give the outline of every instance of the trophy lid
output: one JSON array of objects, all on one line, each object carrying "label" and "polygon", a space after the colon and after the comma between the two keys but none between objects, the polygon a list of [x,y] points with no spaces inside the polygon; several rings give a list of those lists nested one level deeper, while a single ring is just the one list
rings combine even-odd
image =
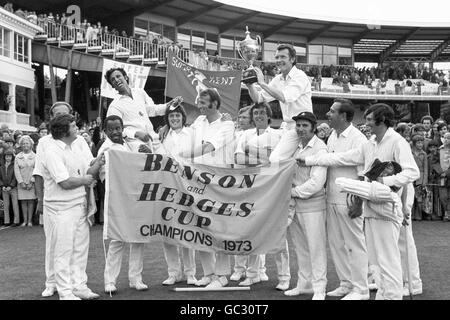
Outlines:
[{"label": "trophy lid", "polygon": [[246,30],[245,33],[246,35],[245,40],[253,40],[250,36],[251,33],[250,32],[248,28],[248,26],[246,26]]}]

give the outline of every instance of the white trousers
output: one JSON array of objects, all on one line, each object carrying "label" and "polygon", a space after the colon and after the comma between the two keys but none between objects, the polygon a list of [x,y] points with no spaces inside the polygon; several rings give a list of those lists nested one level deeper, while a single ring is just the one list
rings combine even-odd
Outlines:
[{"label": "white trousers", "polygon": [[325,210],[307,213],[296,213],[291,224],[288,228],[289,234],[294,244],[295,250],[297,256],[298,270],[298,276],[297,287],[304,289],[312,289],[316,293],[324,293],[326,288],[327,280],[327,264],[326,241],[326,215]]},{"label": "white trousers", "polygon": [[230,255],[227,255],[223,253],[216,253],[215,273],[215,274],[219,276],[223,276],[230,275],[231,271],[230,259]]},{"label": "white trousers", "polygon": [[[239,272],[246,273],[246,277],[252,278],[266,272],[265,262],[266,256],[265,254],[260,254],[262,255],[235,256],[235,260],[234,271]],[[274,254],[277,268],[278,276],[278,280],[281,281],[285,280],[289,281],[291,277],[290,274],[289,258],[288,243],[286,239],[284,248],[280,251]]]},{"label": "white trousers", "polygon": [[196,272],[195,255],[195,251],[184,247],[174,245],[163,242],[164,255],[168,266],[168,275],[171,276],[180,277],[182,274],[180,256],[180,254],[183,261],[183,270],[185,276],[194,276]]},{"label": "white trousers", "polygon": [[46,238],[49,235],[49,245],[50,249],[48,255],[49,260],[46,266],[47,280],[51,286],[52,282],[52,267],[53,265],[54,278],[59,296],[65,296],[71,294],[73,289],[77,289],[82,290],[87,288],[87,278],[86,269],[88,257],[89,245],[89,226],[86,216],[86,209],[84,205],[78,205],[67,210],[56,211],[44,206],[44,214],[47,224]]},{"label": "white trousers", "polygon": [[54,256],[55,242],[56,238],[55,237],[55,233],[56,227],[55,222],[48,210],[44,207],[42,216],[43,220],[45,239],[45,269],[46,279],[45,286],[49,288],[56,288],[56,283],[54,269]]},{"label": "white trousers", "polygon": [[210,252],[202,251],[198,251],[199,257],[202,265],[204,276],[209,276],[214,274],[220,276],[225,276],[230,274],[231,272],[230,260],[230,256],[222,253],[217,253],[217,254]]},{"label": "white trousers", "polygon": [[363,218],[359,217],[351,219],[348,214],[348,206],[337,204],[327,204],[327,230],[328,240],[332,258],[340,281],[340,286],[346,287],[352,289],[361,294],[365,294],[369,293],[367,276],[368,272],[368,260],[367,251],[363,227]]},{"label": "white trousers", "polygon": [[216,261],[215,253],[211,252],[203,251],[197,251],[202,267],[204,276],[210,276],[214,274]]},{"label": "white trousers", "polygon": [[[409,281],[408,280],[407,255],[406,257],[406,243],[408,243],[408,259],[409,267],[411,274],[412,282],[412,286],[414,290],[422,289],[422,281],[420,275],[419,263],[417,254],[417,250],[414,239],[412,229],[412,221],[410,218],[408,227],[400,227],[399,246],[401,257],[402,268],[403,278],[403,282],[407,286]],[[406,241],[406,237],[408,237],[408,241]],[[408,233],[405,229],[408,228]]]},{"label": "white trousers", "polygon": [[270,162],[276,162],[291,158],[295,152],[298,146],[300,141],[295,129],[295,123],[293,128],[285,129],[283,134],[280,140],[272,152],[269,158]]},{"label": "white trousers", "polygon": [[400,252],[398,244],[399,240],[400,226],[393,222],[384,220],[369,218],[364,219],[365,226],[364,227],[365,231],[367,250],[370,264],[376,266],[380,272],[379,277],[378,290],[376,299],[393,300],[402,300],[403,286]]},{"label": "white trousers", "polygon": [[[104,278],[105,284],[116,284],[117,278],[120,272],[122,261],[124,248],[127,243],[121,241],[115,240],[110,240],[105,267],[104,274]],[[134,283],[142,280],[143,262],[144,243],[130,243],[129,263],[129,267],[128,276],[130,282]]]}]

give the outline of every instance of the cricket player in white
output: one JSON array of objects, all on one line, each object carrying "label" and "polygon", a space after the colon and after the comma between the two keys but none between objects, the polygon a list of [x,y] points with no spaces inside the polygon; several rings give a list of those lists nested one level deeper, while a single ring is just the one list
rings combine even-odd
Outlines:
[{"label": "cricket player in white", "polygon": [[[160,116],[164,115],[166,108],[168,104],[155,104],[145,91],[141,89],[130,88],[128,83],[129,79],[125,71],[121,68],[112,68],[106,72],[105,78],[112,87],[118,91],[119,95],[111,103],[107,112],[107,116],[114,115],[121,117],[124,125],[124,132],[125,140],[133,146],[133,152],[138,152],[138,148],[144,143],[148,144],[152,147],[153,143],[157,144],[158,140],[158,136],[154,131],[152,124],[148,117]],[[178,96],[175,100],[181,99]]]},{"label": "cricket player in white", "polygon": [[283,122],[281,128],[285,131],[280,141],[275,149],[271,154],[270,161],[273,162],[288,158],[291,156],[298,146],[299,140],[295,130],[295,123],[291,118],[302,112],[313,112],[311,96],[311,84],[307,75],[295,66],[296,56],[296,52],[293,46],[289,44],[279,44],[275,55],[276,65],[280,73],[272,79],[268,85],[264,81],[264,76],[262,72],[259,68],[255,68],[257,75],[257,83],[262,90],[258,90],[256,84],[247,84],[250,96],[255,103],[266,102],[277,100],[279,101],[283,117]]},{"label": "cricket player in white", "polygon": [[[124,141],[123,136],[123,123],[121,118],[116,115],[111,115],[106,118],[104,122],[105,131],[107,138],[98,151],[99,157],[103,156],[103,153],[108,150],[118,150],[130,152],[134,152],[135,148],[131,143]],[[121,269],[123,253],[126,243],[118,240],[111,240],[109,244],[104,273],[105,292],[111,294],[117,292],[116,282]],[[129,277],[129,286],[139,291],[147,290],[148,286],[142,280],[143,263],[144,243],[130,243],[129,264],[128,279]],[[103,166],[100,173],[100,180],[103,182],[105,178]]]},{"label": "cricket player in white", "polygon": [[[36,150],[36,154],[35,167],[33,171],[33,175],[35,179],[35,187],[37,198],[38,198],[37,209],[38,214],[43,214],[44,231],[46,240],[45,245],[45,268],[46,278],[45,289],[42,293],[43,298],[53,296],[56,291],[56,285],[54,269],[54,251],[56,238],[55,237],[55,227],[52,220],[48,217],[48,212],[43,210],[44,190],[44,182],[43,177],[45,169],[43,166],[43,162],[47,153],[47,149],[51,145],[52,139],[51,133],[50,134],[40,138]],[[70,114],[72,111],[72,107],[67,103],[63,101],[56,101],[51,107],[49,111],[50,119],[63,114]],[[76,140],[72,144],[72,148],[77,148],[81,155],[85,155],[88,159],[92,159],[92,155],[88,145],[83,137],[77,136]]]},{"label": "cricket player in white", "polygon": [[77,138],[78,130],[73,115],[63,114],[51,119],[50,126],[52,137],[47,147],[45,158],[42,162],[45,194],[44,195],[44,211],[47,218],[52,222],[54,242],[53,261],[56,286],[61,300],[94,299],[100,297],[88,288],[86,270],[89,246],[89,225],[87,219],[87,200],[85,187],[90,187],[95,181],[93,176],[97,175],[102,164],[101,160],[96,160],[90,168],[93,159],[91,154],[83,154],[81,150],[74,145]]},{"label": "cricket player in white", "polygon": [[[234,163],[233,158],[234,149],[233,143],[235,127],[231,117],[222,115],[219,111],[221,99],[219,94],[216,89],[209,88],[201,91],[198,101],[198,107],[201,113],[190,127],[193,129],[193,144],[179,154],[184,158],[189,159],[193,162],[205,164],[213,166],[229,166]],[[226,286],[228,283],[227,275],[231,274],[230,257],[222,253],[215,254],[210,252],[198,251],[199,256],[202,264],[204,274],[203,278],[197,281],[196,285],[201,286],[207,285],[210,289]]]},{"label": "cricket player in white", "polygon": [[[368,261],[362,217],[351,217],[346,194],[341,192],[340,187],[335,184],[336,178],[343,177],[358,180],[358,171],[362,171],[362,166],[333,166],[328,168],[327,185],[327,235],[332,258],[340,281],[339,288],[327,293],[328,296],[341,297],[345,296],[342,300],[366,300],[370,298],[367,279],[368,269]],[[350,100],[342,99],[336,99],[327,114],[330,124],[333,130],[327,141],[327,149],[329,153],[342,152],[358,148],[367,142],[367,138],[356,128],[351,123],[354,113],[354,107]]]},{"label": "cricket player in white", "polygon": [[[182,158],[178,155],[185,147],[191,145],[193,137],[193,133],[191,128],[186,126],[187,115],[181,102],[178,104],[172,103],[168,105],[164,116],[166,125],[170,128],[162,139],[162,145],[161,152],[165,153],[179,161]],[[163,242],[164,255],[168,266],[168,273],[169,277],[163,281],[162,285],[172,285],[182,280],[182,275],[180,254],[184,265],[184,274],[189,285],[194,285],[198,282],[195,276],[196,271],[195,256],[195,251],[191,249]]]},{"label": "cricket player in white", "polygon": [[[329,153],[324,156],[307,158],[298,156],[298,161],[305,161],[305,165],[346,166],[352,166],[364,164],[364,170],[368,171],[376,157],[381,161],[394,161],[401,165],[402,171],[395,175],[381,178],[381,184],[407,189],[408,185],[419,178],[420,173],[414,159],[408,142],[392,128],[394,120],[394,113],[391,107],[385,104],[379,103],[371,106],[365,112],[366,125],[370,127],[374,136],[359,148],[339,153]],[[380,274],[383,290],[377,293],[377,298],[390,299],[402,299],[403,285],[399,246],[398,246],[400,226],[390,221],[371,219],[366,226],[366,242],[369,258],[369,263],[380,267]],[[371,212],[364,203],[363,212],[365,217]],[[384,249],[377,252],[377,257],[371,256],[374,252],[373,248],[380,248]],[[370,240],[367,236],[367,232],[371,232]]]},{"label": "cricket player in white", "polygon": [[[298,265],[298,278],[296,287],[284,293],[289,296],[314,293],[312,300],[324,300],[327,280],[326,276],[327,272],[326,233],[325,227],[326,217],[325,191],[324,187],[326,180],[327,168],[322,166],[307,167],[303,166],[297,166],[292,185],[291,196],[295,201],[295,212],[292,222],[287,229],[295,248]],[[326,154],[326,145],[314,133],[316,129],[317,120],[312,112],[303,112],[293,118],[296,123],[296,131],[300,139],[300,143],[294,155],[299,156],[321,155]]]},{"label": "cricket player in white", "polygon": [[[270,106],[266,103],[257,103],[250,110],[250,120],[256,127],[244,131],[237,142],[235,153],[235,160],[238,165],[256,165],[269,163],[269,156],[278,143],[282,135],[282,130],[272,129],[270,125],[272,114]],[[250,255],[248,258],[248,267],[243,270],[247,278],[238,285],[242,286],[248,286],[262,281],[261,276],[261,269],[265,264],[265,255]],[[287,241],[283,251],[275,254],[279,282],[276,288],[283,291],[288,289],[290,279],[289,256]],[[232,278],[234,274],[229,279],[237,281],[241,278]],[[238,261],[237,257],[242,257],[247,261],[247,256],[235,256]]]}]

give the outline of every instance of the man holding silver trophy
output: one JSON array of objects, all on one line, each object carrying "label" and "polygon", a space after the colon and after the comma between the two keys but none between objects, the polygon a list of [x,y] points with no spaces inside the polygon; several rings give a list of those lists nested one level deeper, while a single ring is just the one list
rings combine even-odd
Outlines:
[{"label": "man holding silver trophy", "polygon": [[257,67],[253,66],[254,61],[261,50],[259,36],[255,40],[250,37],[250,33],[247,28],[245,39],[239,43],[238,51],[242,58],[247,61],[250,67],[243,74],[243,81],[247,86],[251,99],[256,103],[267,102],[278,100],[279,102],[283,117],[283,121],[281,128],[285,131],[281,140],[270,156],[270,162],[279,161],[291,157],[295,151],[299,142],[298,137],[295,131],[295,123],[291,118],[302,112],[312,112],[311,87],[310,81],[307,75],[302,71],[295,67],[296,59],[296,52],[293,46],[289,44],[280,44],[277,48],[275,56],[276,64],[279,74],[272,79],[269,84],[265,84],[263,72]]}]

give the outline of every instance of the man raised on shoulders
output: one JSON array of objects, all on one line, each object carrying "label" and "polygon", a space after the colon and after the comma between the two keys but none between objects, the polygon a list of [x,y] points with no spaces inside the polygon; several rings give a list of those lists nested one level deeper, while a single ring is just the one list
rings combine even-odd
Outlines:
[{"label": "man raised on shoulders", "polygon": [[302,112],[313,112],[311,96],[311,86],[310,81],[306,74],[295,66],[296,60],[296,52],[293,46],[289,44],[280,44],[277,48],[275,57],[276,61],[276,65],[280,73],[267,85],[264,81],[264,75],[260,69],[255,68],[258,80],[257,83],[262,90],[258,91],[256,84],[247,85],[250,96],[255,103],[266,102],[277,100],[279,101],[283,117],[283,122],[282,127],[286,130],[279,144],[272,153],[270,157],[271,162],[284,159],[292,156],[298,146],[299,140],[295,130],[295,122],[292,118]]},{"label": "man raised on shoulders", "polygon": [[[107,116],[116,115],[122,118],[124,127],[124,132],[125,140],[131,144],[135,153],[143,142],[148,144],[158,139],[158,135],[154,131],[154,129],[149,117],[160,116],[164,116],[167,104],[155,104],[143,89],[134,89],[129,86],[129,79],[124,69],[120,68],[111,68],[106,73],[105,77],[108,82],[119,94],[111,103],[107,112]],[[173,100],[181,99],[179,96]]]}]

